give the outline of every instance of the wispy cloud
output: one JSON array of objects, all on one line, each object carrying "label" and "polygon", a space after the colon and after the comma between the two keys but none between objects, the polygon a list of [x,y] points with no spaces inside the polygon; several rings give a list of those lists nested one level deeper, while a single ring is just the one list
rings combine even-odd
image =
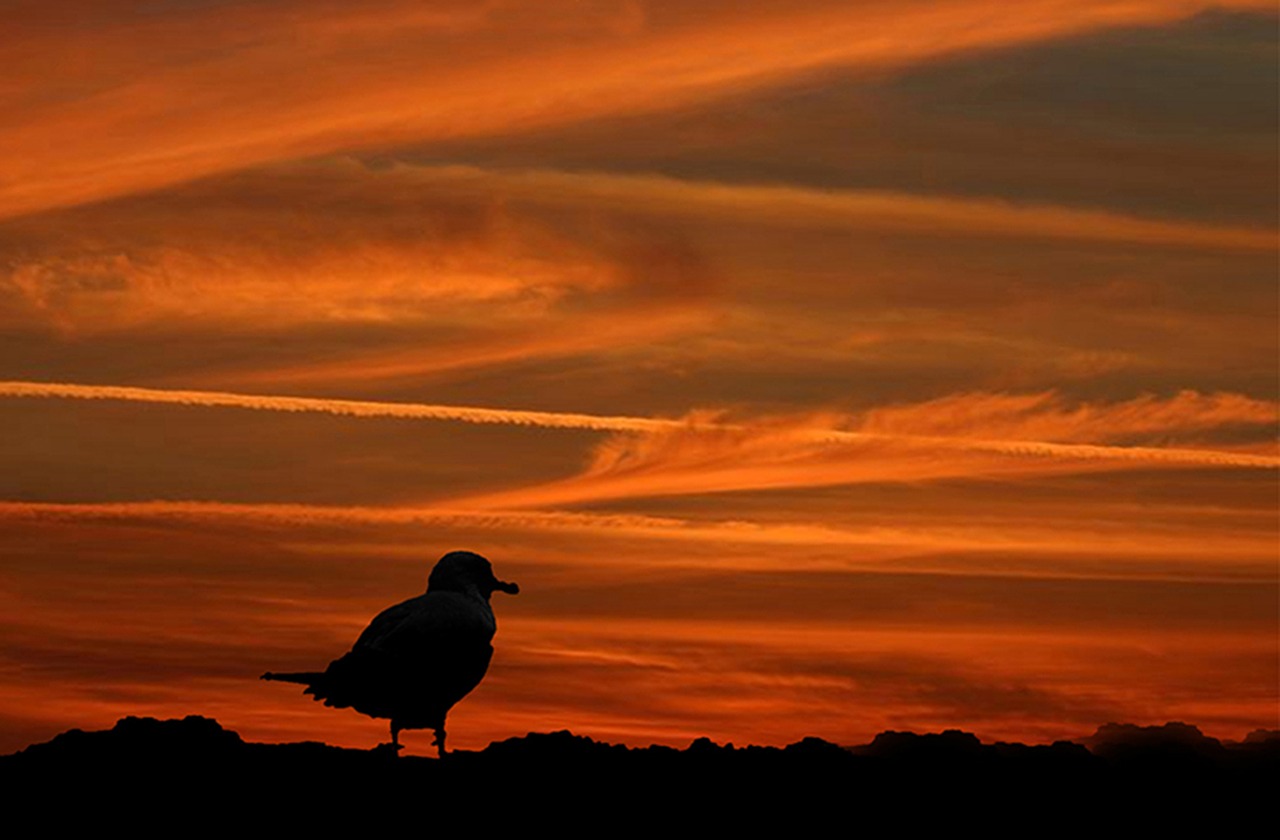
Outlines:
[{"label": "wispy cloud", "polygon": [[47,322],[78,335],[127,332],[180,321],[189,329],[284,330],[314,324],[389,327],[405,324],[523,324],[551,310],[565,297],[600,295],[634,283],[635,271],[622,256],[560,230],[536,214],[508,212],[499,194],[459,193],[427,181],[376,172],[347,159],[243,174],[100,207],[79,208],[35,219],[13,220],[0,227],[0,303],[14,325]]},{"label": "wispy cloud", "polygon": [[1028,394],[982,393],[954,394],[926,402],[873,408],[858,420],[857,430],[868,433],[978,436],[1008,439],[1102,442],[1142,437],[1191,433],[1233,426],[1274,427],[1280,420],[1280,404],[1233,393],[1204,394],[1185,390],[1168,399],[1149,394],[1127,401],[1111,403],[1088,402],[1072,404],[1053,391]]},{"label": "wispy cloud", "polygon": [[419,176],[463,186],[533,199],[621,206],[636,210],[660,210],[664,215],[716,217],[784,226],[903,231],[929,236],[976,235],[1139,244],[1215,250],[1273,251],[1278,247],[1271,229],[1148,219],[1120,213],[1027,203],[876,190],[827,190],[786,186],[728,184],[665,177],[547,171],[495,172],[457,165],[426,170]]},{"label": "wispy cloud", "polygon": [[464,500],[464,506],[541,507],[614,499],[878,482],[915,482],[954,478],[1012,477],[1144,466],[1280,468],[1280,455],[1255,451],[1057,442],[1028,436],[1033,432],[1070,440],[1107,440],[1140,432],[1146,435],[1242,424],[1274,428],[1276,405],[1233,395],[1203,396],[1185,393],[1166,401],[1145,396],[1129,403],[1064,407],[1054,396],[960,395],[915,406],[872,410],[863,417],[817,416],[779,418],[747,424],[692,422],[643,435],[619,434],[597,446],[591,464],[579,475],[546,484],[502,491]]},{"label": "wispy cloud", "polygon": [[[827,66],[892,67],[961,52],[1060,37],[1093,29],[1153,24],[1182,19],[1216,5],[1196,0],[1128,2],[1036,0],[1013,8],[987,0],[859,4],[820,2],[758,5],[748,15],[725,5],[694,16],[673,8],[620,5],[614,14],[594,15],[540,3],[536,12],[497,5],[428,11],[396,0],[357,10],[301,4],[173,8],[167,16],[137,13],[132,7],[89,5],[73,29],[35,9],[6,19],[1,57],[8,71],[6,131],[0,141],[0,160],[13,161],[1,174],[0,217],[143,190],[275,160],[392,143],[493,135],[618,113],[644,113],[772,83]],[[1231,8],[1270,9],[1252,0],[1236,0]],[[347,72],[317,72],[337,65]]]},{"label": "wispy cloud", "polygon": [[[597,312],[622,322],[630,311],[659,303],[691,317],[715,283],[706,240],[686,241],[681,221],[704,221],[733,231],[748,254],[752,239],[792,229],[844,230],[864,236],[889,231],[930,240],[986,237],[1131,245],[1263,255],[1277,248],[1272,230],[1144,218],[1121,213],[996,200],[856,189],[835,190],[602,173],[401,165],[377,171],[348,160],[329,160],[237,175],[152,196],[7,224],[0,240],[0,299],[13,323],[46,322],[79,334],[119,332],[181,320],[188,328],[285,329],[311,324],[397,325],[431,323],[478,330],[488,323],[518,332],[536,325],[539,316],[573,313],[580,321]],[[578,323],[555,340],[597,332]],[[752,282],[748,269],[734,280],[740,288]],[[650,220],[636,232],[637,215]],[[429,369],[439,358],[418,361]]]},{"label": "wispy cloud", "polygon": [[385,605],[421,589],[429,559],[454,546],[485,552],[529,593],[498,605],[502,633],[493,671],[453,721],[466,745],[556,722],[641,743],[706,735],[762,742],[929,725],[1050,738],[1090,731],[1101,716],[1206,722],[1233,738],[1274,718],[1276,703],[1276,311],[1274,2],[1191,0],[704,0],[419,0],[211,2],[62,1],[9,3],[0,19],[0,473],[0,752],[127,714],[212,714],[256,739],[316,737],[368,747],[386,726],[263,689],[252,677],[266,668],[323,666]]},{"label": "wispy cloud", "polygon": [[435,376],[501,366],[589,355],[604,356],[619,349],[647,345],[708,330],[716,315],[697,306],[653,305],[591,313],[578,313],[539,319],[534,326],[512,328],[500,331],[480,330],[442,346],[394,347],[325,357],[319,353],[307,361],[281,364],[259,364],[238,368],[224,366],[193,376],[197,384],[230,382],[239,387],[382,382]]},{"label": "wispy cloud", "polygon": [[[692,519],[620,513],[472,509],[441,507],[342,506],[173,500],[77,503],[0,501],[0,519],[48,522],[106,522],[164,520],[194,522],[220,521],[285,525],[303,529],[320,526],[415,526],[518,534],[559,533],[604,538],[714,546],[724,554],[712,564],[717,573],[785,568],[931,571],[952,574],[1070,577],[1212,579],[1231,571],[1232,580],[1258,573],[1274,552],[1270,536],[1253,532],[1217,534],[1211,545],[1164,526],[1147,528],[1136,522],[1124,530],[994,519],[970,525],[913,523],[909,526],[837,526],[815,522]],[[701,554],[675,555],[649,552],[646,566],[701,567],[707,565]],[[986,562],[984,555],[1052,555],[1059,561],[1017,565]],[[750,551],[750,547],[786,547],[817,549],[818,555],[799,554],[783,560],[769,552]],[[1093,564],[1077,571],[1060,558],[1111,557],[1112,565],[1105,569]],[[963,558],[947,562],[929,558],[903,566],[905,557],[935,558],[946,554]],[[628,569],[641,562],[633,551],[617,561]],[[820,552],[859,548],[858,558]],[[1159,568],[1147,568],[1142,559],[1159,560]],[[1244,566],[1224,569],[1223,558]],[[592,554],[591,565],[609,564]]]}]

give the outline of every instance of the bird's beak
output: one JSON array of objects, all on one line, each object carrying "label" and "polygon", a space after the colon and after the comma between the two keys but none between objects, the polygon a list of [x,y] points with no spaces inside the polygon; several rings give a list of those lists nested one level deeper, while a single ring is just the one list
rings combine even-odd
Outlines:
[{"label": "bird's beak", "polygon": [[495,578],[494,583],[494,589],[509,594],[514,595],[519,593],[519,587],[517,583],[500,581]]}]

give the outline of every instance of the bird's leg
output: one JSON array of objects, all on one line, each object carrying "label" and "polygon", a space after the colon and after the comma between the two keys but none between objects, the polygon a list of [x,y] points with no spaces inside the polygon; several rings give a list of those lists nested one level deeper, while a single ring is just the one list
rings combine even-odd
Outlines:
[{"label": "bird's leg", "polygon": [[398,755],[398,752],[404,747],[399,743],[398,736],[401,727],[393,720],[390,725],[391,739],[390,747],[393,755]]},{"label": "bird's leg", "polygon": [[443,727],[434,728],[434,736],[433,745],[437,746],[439,758],[443,759],[446,753],[445,742],[446,734]]}]

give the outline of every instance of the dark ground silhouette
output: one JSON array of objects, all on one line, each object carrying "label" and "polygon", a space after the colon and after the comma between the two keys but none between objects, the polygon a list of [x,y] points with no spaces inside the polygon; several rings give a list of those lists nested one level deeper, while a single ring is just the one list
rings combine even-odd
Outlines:
[{"label": "dark ground silhouette", "polygon": [[180,721],[125,717],[107,732],[72,731],[0,759],[0,789],[17,809],[49,810],[59,822],[144,824],[176,830],[217,819],[316,828],[357,820],[372,827],[417,819],[420,829],[470,820],[492,827],[556,826],[610,833],[624,826],[698,826],[735,831],[768,825],[882,832],[966,828],[997,834],[1088,830],[1092,833],[1197,827],[1216,831],[1275,824],[1275,795],[1280,777],[1280,731],[1257,731],[1241,743],[1219,742],[1180,722],[1154,727],[1108,724],[1082,743],[1058,742],[1051,745],[984,744],[971,734],[953,730],[938,734],[883,732],[868,745],[846,748],[812,737],[783,748],[721,745],[700,738],[685,749],[615,746],[563,731],[497,741],[481,751],[455,751],[442,760],[328,746],[320,743],[266,744],[246,742],[211,719],[192,716]]}]

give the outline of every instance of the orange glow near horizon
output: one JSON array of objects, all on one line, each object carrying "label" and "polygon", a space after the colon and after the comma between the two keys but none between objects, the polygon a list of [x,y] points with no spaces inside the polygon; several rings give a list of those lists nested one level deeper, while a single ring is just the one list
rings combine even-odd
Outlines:
[{"label": "orange glow near horizon", "polygon": [[375,612],[422,591],[431,561],[453,548],[480,551],[522,594],[493,597],[499,627],[490,674],[449,716],[454,747],[558,728],[628,744],[785,743],[810,735],[855,745],[886,729],[968,729],[984,738],[1038,742],[1083,737],[1105,722],[1188,722],[1221,739],[1280,726],[1280,461],[1277,15],[1272,4],[1183,0],[805,2],[739,4],[636,0],[538,4],[437,2],[137,4],[21,2],[1,23],[0,336],[0,752],[128,715],[210,715],[253,741],[321,740],[361,748],[386,739],[386,725],[256,679],[264,671],[316,670],[344,652]]}]

